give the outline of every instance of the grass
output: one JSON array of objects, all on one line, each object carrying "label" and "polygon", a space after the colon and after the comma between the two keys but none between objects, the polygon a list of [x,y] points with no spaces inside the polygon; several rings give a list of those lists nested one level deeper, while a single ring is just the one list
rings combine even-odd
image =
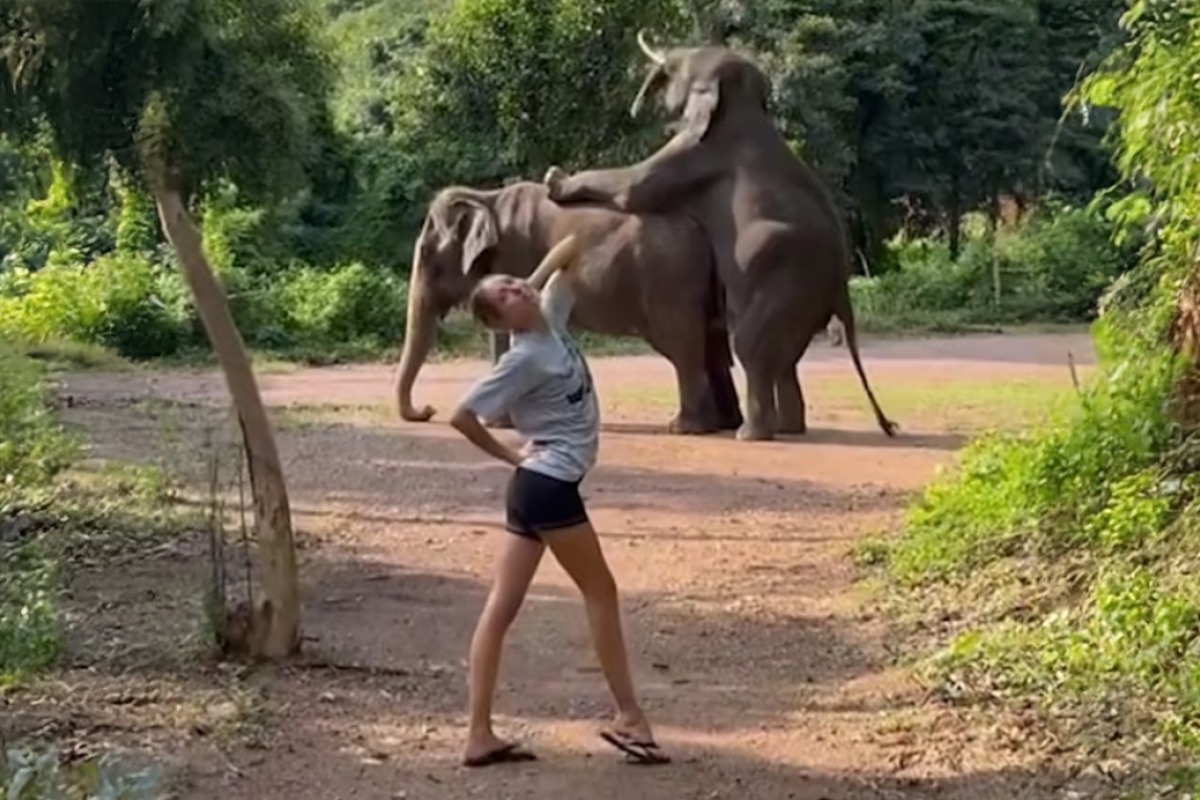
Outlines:
[{"label": "grass", "polygon": [[[1200,756],[1200,589],[1195,566],[1200,560],[1200,479],[1195,478],[1200,448],[1174,426],[1164,402],[1178,376],[1176,363],[1165,353],[1138,353],[1126,364],[1111,356],[1076,396],[1069,383],[1050,392],[1033,385],[958,387],[934,400],[890,384],[878,390],[885,407],[901,419],[905,407],[919,416],[942,404],[950,415],[975,416],[1000,408],[1009,429],[988,431],[962,451],[958,468],[942,475],[910,506],[899,535],[862,542],[854,555],[887,590],[882,601],[906,638],[902,650],[922,654],[912,661],[933,690],[949,701],[981,709],[1037,712],[1042,725],[1072,743],[1075,759],[1121,763],[1133,793],[1164,780],[1174,797],[1195,797],[1200,787],[1188,771],[1166,773]],[[1101,350],[1117,354],[1110,337]]]},{"label": "grass", "polygon": [[20,348],[0,345],[0,511],[0,560],[6,567],[0,574],[0,685],[12,684],[53,666],[62,652],[63,640],[59,600],[71,567],[96,562],[176,535],[186,523],[173,504],[172,487],[157,468],[80,461],[80,441],[65,430],[53,414],[45,384],[49,366],[32,358]]},{"label": "grass", "polygon": [[[1003,431],[1023,430],[1042,421],[1074,396],[1075,390],[1064,368],[1062,377],[973,379],[969,378],[922,378],[919,382],[899,378],[897,373],[868,374],[878,401],[889,416],[899,421],[903,429],[921,429],[960,433],[972,433],[993,429]],[[802,374],[802,385],[809,408],[810,419],[847,419],[855,424],[874,425],[869,403],[856,375]],[[654,414],[668,415],[677,407],[676,389],[669,385],[626,385],[601,388],[601,402],[604,410],[611,412],[633,409]]]}]

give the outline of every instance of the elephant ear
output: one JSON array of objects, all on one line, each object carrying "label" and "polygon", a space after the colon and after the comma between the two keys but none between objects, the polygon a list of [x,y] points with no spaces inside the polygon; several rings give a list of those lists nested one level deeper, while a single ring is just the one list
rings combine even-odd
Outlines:
[{"label": "elephant ear", "polygon": [[715,80],[696,80],[691,84],[683,116],[682,128],[693,142],[699,142],[707,133],[718,107],[720,98],[719,83]]},{"label": "elephant ear", "polygon": [[460,226],[464,217],[468,223],[461,250],[461,268],[464,275],[469,274],[476,266],[480,258],[490,249],[499,243],[499,234],[494,216],[489,210],[470,205],[469,211],[460,218]]}]

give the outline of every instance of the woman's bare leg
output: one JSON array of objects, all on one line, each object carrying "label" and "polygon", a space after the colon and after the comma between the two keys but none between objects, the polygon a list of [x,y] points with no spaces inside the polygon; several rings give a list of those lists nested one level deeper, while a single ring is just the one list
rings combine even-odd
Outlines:
[{"label": "woman's bare leg", "polygon": [[600,548],[598,539],[591,523],[586,523],[543,533],[543,538],[558,561],[580,590],[584,600],[595,650],[618,709],[616,726],[619,731],[645,742],[653,742],[652,730],[636,698],[622,628],[617,587]]},{"label": "woman's bare leg", "polygon": [[504,637],[519,611],[545,549],[540,541],[506,532],[501,546],[492,587],[472,638],[469,660],[469,700],[470,718],[465,759],[471,761],[508,747],[509,743],[497,737],[492,728],[492,704],[498,673]]}]

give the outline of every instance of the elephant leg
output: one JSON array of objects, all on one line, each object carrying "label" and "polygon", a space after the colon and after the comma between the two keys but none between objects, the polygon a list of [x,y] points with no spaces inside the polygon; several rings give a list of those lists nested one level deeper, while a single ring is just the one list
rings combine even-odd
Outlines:
[{"label": "elephant leg", "polygon": [[744,422],[736,387],[732,373],[733,364],[729,333],[724,327],[708,328],[706,335],[705,360],[705,369],[715,409],[716,423],[719,430],[737,430]]},{"label": "elephant leg", "polygon": [[668,423],[668,431],[673,434],[701,434],[714,432],[718,429],[716,409],[705,368],[704,341],[700,331],[684,331],[654,332],[646,339],[656,351],[672,363],[676,374],[679,408],[676,414]]},{"label": "elephant leg", "polygon": [[758,363],[752,362],[746,366],[747,384],[747,417],[737,431],[737,439],[745,441],[763,441],[775,439],[776,413],[774,391],[774,375],[770,363]]},{"label": "elephant leg", "polygon": [[766,305],[760,300],[754,303],[748,313],[740,319],[738,326],[734,331],[734,349],[745,370],[747,379],[747,417],[737,431],[737,439],[742,440],[772,440],[775,435],[776,417],[775,394],[776,367],[774,357],[775,345],[763,334],[765,327],[762,323],[762,308]]},{"label": "elephant leg", "polygon": [[[510,335],[506,332],[489,331],[489,349],[491,363],[493,367],[511,346]],[[502,414],[497,417],[484,421],[487,427],[495,429],[510,429],[514,427],[510,415]]]},{"label": "elephant leg", "polygon": [[797,364],[789,360],[785,362],[776,377],[775,385],[776,401],[778,412],[778,432],[788,434],[803,434],[807,431],[806,420],[806,407],[802,389],[797,374]]},{"label": "elephant leg", "polygon": [[795,434],[803,434],[807,432],[806,415],[806,405],[798,374],[799,363],[816,333],[822,326],[814,323],[804,326],[805,319],[801,319],[795,329],[796,335],[788,342],[788,346],[780,352],[781,360],[778,365],[775,386],[778,415],[778,429],[780,433]]},{"label": "elephant leg", "polygon": [[716,412],[707,377],[702,369],[691,366],[686,368],[676,365],[676,374],[680,403],[679,412],[668,422],[668,431],[673,434],[704,434],[718,431]]}]

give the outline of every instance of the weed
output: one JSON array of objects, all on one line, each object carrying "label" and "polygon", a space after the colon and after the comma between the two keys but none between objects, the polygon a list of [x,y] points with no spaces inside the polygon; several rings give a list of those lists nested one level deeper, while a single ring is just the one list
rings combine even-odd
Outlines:
[{"label": "weed", "polygon": [[52,749],[37,751],[26,748],[8,748],[0,765],[0,783],[8,800],[75,800],[82,797],[91,800],[150,800],[161,796],[161,774],[158,768],[136,770],[116,757],[106,754],[96,759],[89,758],[70,766],[65,765],[57,752]]}]

